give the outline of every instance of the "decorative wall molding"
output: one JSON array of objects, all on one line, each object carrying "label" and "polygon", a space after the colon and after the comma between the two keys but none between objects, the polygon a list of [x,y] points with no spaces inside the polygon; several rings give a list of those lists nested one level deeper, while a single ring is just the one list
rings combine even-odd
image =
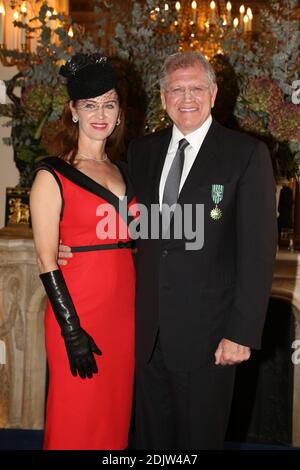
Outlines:
[{"label": "decorative wall molding", "polygon": [[[272,297],[279,298],[287,301],[292,304],[295,323],[295,339],[300,341],[300,253],[296,253],[285,251],[278,251],[276,258],[276,262],[273,279],[272,290]],[[292,443],[295,447],[300,447],[300,368],[300,364],[294,364],[294,379],[293,402],[293,420]],[[291,346],[291,359],[293,353],[292,344]]]}]

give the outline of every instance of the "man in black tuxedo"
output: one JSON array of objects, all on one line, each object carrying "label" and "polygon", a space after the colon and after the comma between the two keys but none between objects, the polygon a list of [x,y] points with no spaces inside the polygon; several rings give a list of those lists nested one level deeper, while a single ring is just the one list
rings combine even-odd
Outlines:
[{"label": "man in black tuxedo", "polygon": [[[161,229],[158,236],[138,239],[137,259],[136,324],[136,445],[138,449],[222,449],[232,398],[236,365],[249,358],[251,348],[259,348],[271,286],[277,239],[275,201],[275,187],[268,149],[263,143],[249,136],[227,129],[216,122],[210,115],[217,93],[215,73],[206,59],[197,52],[185,52],[170,56],[163,66],[161,78],[161,97],[163,106],[174,123],[172,127],[138,139],[130,143],[128,155],[129,169],[139,203],[147,208],[149,227],[154,224],[150,217],[152,205],[159,205],[163,214],[167,205],[192,209],[187,219],[190,224],[199,225],[196,207],[204,205],[204,218],[200,220],[204,233],[204,244],[187,247],[190,242],[184,230],[181,237],[176,236],[178,225],[174,214],[168,230]],[[60,257],[69,257],[61,247]]]},{"label": "man in black tuxedo", "polygon": [[[176,239],[171,232],[170,239],[164,239],[163,231],[158,239],[142,239],[138,240],[136,311],[136,433],[137,449],[222,449],[230,409],[236,365],[250,357],[250,348],[259,348],[271,286],[277,240],[274,179],[268,150],[263,143],[247,135],[230,130],[217,123],[210,115],[217,93],[216,79],[213,69],[203,56],[193,51],[170,56],[163,66],[161,78],[161,98],[163,106],[174,123],[172,127],[133,141],[128,152],[129,169],[138,201],[149,209],[152,204],[162,205],[172,197],[172,187],[179,193],[177,204],[184,210],[185,205],[204,204],[204,243],[202,249],[186,250],[186,238]],[[182,160],[183,168],[178,169],[174,163],[177,158]]]}]

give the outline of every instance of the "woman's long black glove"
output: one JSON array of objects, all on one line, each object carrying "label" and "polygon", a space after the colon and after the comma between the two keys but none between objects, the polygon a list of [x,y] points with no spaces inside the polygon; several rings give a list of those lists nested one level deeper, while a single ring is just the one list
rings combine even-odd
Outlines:
[{"label": "woman's long black glove", "polygon": [[62,336],[64,339],[72,375],[76,376],[78,371],[80,378],[92,377],[93,373],[97,373],[98,370],[94,354],[100,355],[102,354],[92,338],[81,328],[79,319],[61,271],[58,269],[53,271],[41,274],[40,277],[52,306],[53,311],[60,327]]}]

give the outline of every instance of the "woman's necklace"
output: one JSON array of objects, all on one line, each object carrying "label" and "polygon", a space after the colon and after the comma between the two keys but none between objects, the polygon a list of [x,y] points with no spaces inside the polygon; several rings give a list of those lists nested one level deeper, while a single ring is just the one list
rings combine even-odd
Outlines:
[{"label": "woman's necklace", "polygon": [[96,157],[92,157],[86,156],[84,155],[79,152],[76,154],[80,157],[76,159],[79,160],[86,160],[93,161],[100,164],[101,163],[102,163],[109,159],[108,158],[107,154],[104,155],[104,158],[100,159],[94,158]]}]

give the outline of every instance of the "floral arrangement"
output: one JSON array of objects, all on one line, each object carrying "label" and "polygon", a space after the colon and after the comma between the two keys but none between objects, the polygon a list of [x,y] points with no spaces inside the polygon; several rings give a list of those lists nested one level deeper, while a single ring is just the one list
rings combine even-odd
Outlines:
[{"label": "floral arrangement", "polygon": [[[38,15],[38,26],[35,27],[34,31],[38,30],[39,40],[35,53],[22,53],[12,50],[1,50],[0,53],[7,58],[15,59],[18,64],[19,58],[21,71],[10,80],[6,80],[7,93],[12,103],[0,105],[0,115],[10,118],[5,125],[12,127],[11,137],[3,140],[7,144],[13,146],[15,162],[20,174],[19,187],[30,187],[33,171],[37,161],[46,156],[51,155],[53,138],[58,129],[60,117],[65,104],[68,100],[68,95],[62,78],[58,72],[60,67],[69,56],[75,52],[95,52],[96,48],[91,39],[80,26],[73,25],[74,37],[67,35],[72,20],[63,14],[54,14],[53,8],[47,6],[47,2],[43,2]],[[60,26],[51,32],[49,20],[59,20]],[[53,14],[49,17],[49,11]]]},{"label": "floral arrangement", "polygon": [[[222,55],[215,56],[212,61],[217,73],[219,92],[214,111],[217,118],[227,126],[238,127],[265,140],[271,150],[275,173],[278,178],[298,175],[300,148],[300,107],[291,102],[293,81],[299,79],[300,67],[299,55],[300,45],[300,33],[299,29],[300,11],[298,0],[269,0],[267,9],[261,10],[262,32],[255,41],[248,42],[244,36],[229,28],[225,29],[220,48],[224,51]],[[31,174],[37,160],[51,153],[51,145],[67,95],[61,78],[58,73],[60,65],[74,52],[94,52],[99,49],[79,25],[73,25],[74,37],[69,37],[67,33],[72,20],[61,14],[56,14],[44,1],[38,16],[39,42],[35,54],[28,53],[20,73],[7,82],[7,93],[11,100],[10,104],[0,106],[0,114],[9,117],[7,125],[12,126],[11,138],[5,142],[13,145],[15,162],[20,172],[20,186],[29,186]],[[120,2],[94,0],[99,36],[103,35],[104,23],[108,18],[114,29],[108,49],[114,51],[116,64],[122,72],[128,92],[127,101],[127,140],[140,133],[151,132],[169,125],[170,121],[161,107],[158,76],[162,62],[166,56],[177,51],[181,42],[177,32],[172,30],[173,17],[171,11],[167,21],[161,22],[158,17],[150,17],[148,13],[156,7],[157,2],[153,0],[138,1],[131,0],[126,15]],[[51,32],[46,11],[53,13],[50,19],[59,20],[60,26]],[[25,53],[13,51],[0,50],[0,55],[15,57]],[[13,91],[21,88],[21,97]],[[53,42],[53,32],[57,38]]]},{"label": "floral arrangement", "polygon": [[54,88],[53,86],[38,84],[36,85],[24,83],[20,99],[15,100],[14,104],[0,106],[0,114],[12,117],[11,118],[12,132],[11,137],[5,142],[13,145],[14,151],[14,157],[17,167],[20,172],[20,186],[30,185],[31,176],[35,163],[40,159],[51,154],[51,145],[55,134],[58,129],[60,116],[68,97],[65,86],[61,84]]},{"label": "floral arrangement", "polygon": [[300,162],[300,152],[297,147],[300,141],[300,107],[292,103],[286,103],[278,82],[270,79],[269,77],[261,77],[246,81],[238,99],[237,108],[238,123],[243,130],[258,136],[267,142],[271,151],[275,172],[278,177],[283,176],[290,178],[297,173]]},{"label": "floral arrangement", "polygon": [[[293,81],[299,79],[300,65],[299,57],[300,43],[300,34],[299,27],[300,13],[299,0],[269,0],[267,8],[260,10],[261,24],[261,34],[249,42],[242,33],[231,28],[224,28],[224,34],[220,41],[220,48],[224,53],[211,59],[217,74],[219,91],[214,111],[215,117],[228,126],[240,128],[265,140],[269,146],[273,160],[275,174],[277,178],[298,175],[300,144],[299,133],[300,107],[291,103]],[[161,63],[167,55],[177,51],[180,44],[180,38],[176,31],[170,34],[171,27],[167,20],[163,22],[150,17],[149,12],[155,8],[157,3],[153,0],[147,0],[143,3],[132,0],[126,18],[123,10],[114,3],[103,0],[95,0],[99,29],[101,36],[104,18],[108,13],[115,27],[111,44],[117,55],[127,60],[137,71],[140,75],[147,102],[145,124],[145,132],[151,132],[171,124],[161,107],[158,78]],[[171,14],[168,19],[172,23],[174,19]]]},{"label": "floral arrangement", "polygon": [[111,45],[117,56],[126,63],[128,71],[135,71],[140,81],[135,80],[136,101],[142,107],[144,102],[143,131],[147,133],[169,125],[170,121],[160,104],[160,88],[158,79],[161,66],[166,56],[177,52],[180,39],[178,32],[171,29],[175,19],[174,12],[170,11],[167,19],[162,22],[159,17],[149,15],[157,6],[157,0],[147,0],[143,2],[131,0],[128,6],[128,12],[124,16],[124,5],[119,2],[108,2],[104,0],[95,0],[96,7],[95,11],[98,16],[99,37],[101,37],[104,31],[103,24],[105,18],[109,18],[114,27],[114,32],[111,39]]},{"label": "floral arrangement", "polygon": [[252,133],[266,141],[271,152],[275,176],[278,179],[299,176],[300,152],[300,106],[292,103],[293,89],[293,83],[299,79],[300,71],[300,26],[300,12],[298,0],[283,0],[279,3],[275,0],[270,0],[267,8],[261,11],[261,33],[256,41],[251,42],[251,48],[242,38],[237,42],[229,37],[225,38],[224,49],[237,78],[239,86],[239,91],[234,109],[234,116],[238,125],[242,130]]}]

